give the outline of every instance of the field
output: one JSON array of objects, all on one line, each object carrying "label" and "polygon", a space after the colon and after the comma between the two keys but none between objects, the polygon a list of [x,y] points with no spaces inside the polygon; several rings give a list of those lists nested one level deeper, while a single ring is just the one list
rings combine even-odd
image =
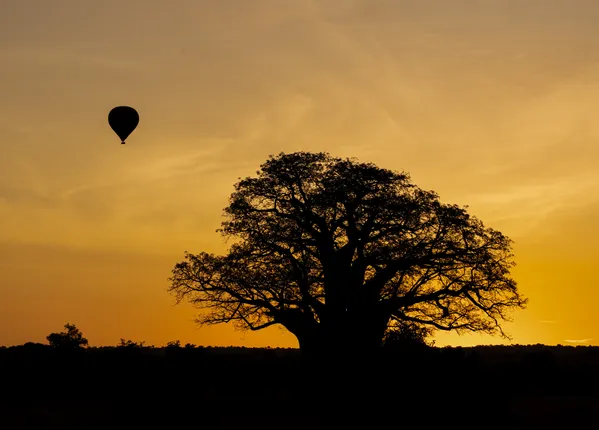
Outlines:
[{"label": "field", "polygon": [[386,354],[365,380],[358,369],[347,368],[342,378],[332,382],[303,369],[299,351],[292,349],[111,347],[62,352],[40,344],[27,345],[0,349],[2,400],[0,408],[0,429],[92,429],[164,427],[168,428],[313,429],[363,426],[367,428],[397,428],[456,424],[463,428],[576,428],[599,422],[599,347],[500,346],[467,348],[432,348],[419,351]]}]

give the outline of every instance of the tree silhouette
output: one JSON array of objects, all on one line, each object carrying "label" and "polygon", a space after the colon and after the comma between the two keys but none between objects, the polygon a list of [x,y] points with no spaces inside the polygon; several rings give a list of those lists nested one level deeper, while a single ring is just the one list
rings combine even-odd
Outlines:
[{"label": "tree silhouette", "polygon": [[427,340],[432,333],[432,329],[428,326],[420,325],[410,322],[403,323],[400,323],[389,329],[384,338],[383,344],[387,348],[395,349],[418,348],[434,346],[434,341]]},{"label": "tree silhouette", "polygon": [[236,184],[219,233],[234,240],[227,254],[221,256],[203,252],[197,255],[185,252],[185,260],[175,265],[168,289],[181,303],[184,299],[203,311],[197,321],[201,324],[234,323],[237,328],[256,331],[278,323],[295,335],[303,352],[373,351],[381,346],[385,334],[395,327],[408,323],[440,330],[473,331],[508,337],[500,325],[510,310],[525,307],[527,300],[520,295],[510,273],[512,265],[511,241],[501,233],[486,227],[463,208],[440,202],[437,193],[423,190],[410,183],[409,176],[350,159],[335,158],[326,153],[299,152],[269,157],[255,177],[241,180]]},{"label": "tree silhouette", "polygon": [[179,340],[174,340],[176,341],[168,341],[166,347],[169,348],[181,348],[181,345]]},{"label": "tree silhouette", "polygon": [[131,349],[138,348],[142,348],[146,345],[144,341],[140,342],[135,342],[131,340],[125,340],[124,338],[120,338],[119,345],[118,343],[117,348],[127,348]]},{"label": "tree silhouette", "polygon": [[52,333],[46,337],[47,340],[52,347],[63,349],[76,349],[84,347],[88,345],[88,340],[84,338],[82,332],[73,324],[67,323],[64,325],[65,331],[58,333]]}]

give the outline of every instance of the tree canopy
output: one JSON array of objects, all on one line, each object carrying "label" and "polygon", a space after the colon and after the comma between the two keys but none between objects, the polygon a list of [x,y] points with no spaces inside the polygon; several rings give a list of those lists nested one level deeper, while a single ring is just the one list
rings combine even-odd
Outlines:
[{"label": "tree canopy", "polygon": [[46,337],[47,340],[52,347],[63,349],[77,349],[88,346],[88,340],[83,335],[83,333],[73,324],[67,323],[64,325],[65,331],[58,333],[52,333]]},{"label": "tree canopy", "polygon": [[240,329],[258,330],[278,323],[297,336],[301,349],[332,347],[350,344],[360,348],[379,347],[387,331],[399,325],[427,327],[434,330],[473,331],[508,337],[501,325],[511,310],[525,307],[527,300],[520,295],[509,271],[514,265],[510,239],[467,213],[467,207],[441,203],[436,192],[423,190],[412,184],[407,173],[390,171],[369,163],[333,157],[327,153],[298,152],[269,157],[255,176],[239,180],[224,212],[225,219],[219,232],[233,240],[226,255],[185,253],[185,260],[175,265],[168,289],[179,301],[186,300],[202,310],[197,321],[202,324],[233,323]]}]

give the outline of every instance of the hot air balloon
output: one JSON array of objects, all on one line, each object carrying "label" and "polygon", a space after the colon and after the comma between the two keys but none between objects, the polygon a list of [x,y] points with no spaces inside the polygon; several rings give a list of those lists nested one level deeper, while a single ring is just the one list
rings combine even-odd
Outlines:
[{"label": "hot air balloon", "polygon": [[136,128],[139,122],[139,116],[137,112],[134,108],[126,106],[119,106],[114,108],[109,112],[108,119],[109,125],[121,140],[121,144],[125,144],[126,139]]}]

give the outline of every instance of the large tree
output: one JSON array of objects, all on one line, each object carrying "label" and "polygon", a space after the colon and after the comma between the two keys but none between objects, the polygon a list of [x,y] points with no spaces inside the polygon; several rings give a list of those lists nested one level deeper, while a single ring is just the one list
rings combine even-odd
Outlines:
[{"label": "large tree", "polygon": [[234,323],[240,329],[259,330],[279,323],[296,336],[302,351],[366,351],[379,347],[387,331],[398,325],[429,327],[436,330],[474,331],[507,336],[501,326],[510,310],[524,307],[527,301],[518,293],[516,283],[509,275],[512,266],[511,241],[498,231],[486,227],[462,207],[441,203],[436,193],[423,190],[410,183],[409,176],[351,159],[335,158],[326,153],[300,152],[269,157],[255,177],[240,180],[235,186],[220,232],[233,241],[226,255],[185,253],[185,260],[175,266],[169,289],[179,301],[186,300],[203,310],[198,319],[201,324]]}]

